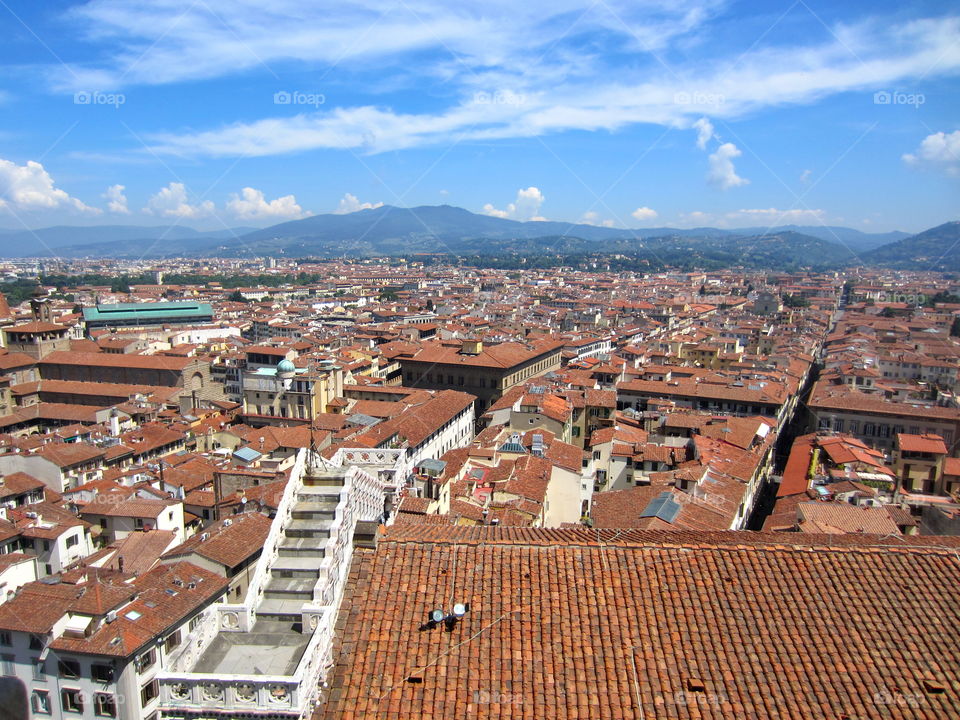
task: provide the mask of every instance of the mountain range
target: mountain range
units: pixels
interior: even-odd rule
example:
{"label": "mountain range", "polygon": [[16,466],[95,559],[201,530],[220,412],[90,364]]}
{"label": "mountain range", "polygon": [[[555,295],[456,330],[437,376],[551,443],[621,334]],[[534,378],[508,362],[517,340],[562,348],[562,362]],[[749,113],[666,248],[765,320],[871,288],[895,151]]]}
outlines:
{"label": "mountain range", "polygon": [[554,221],[520,221],[477,214],[458,207],[445,205],[408,208],[386,206],[345,214],[323,214],[258,229],[243,227],[204,232],[180,225],[153,227],[128,226],[52,227],[29,231],[0,230],[0,255],[7,257],[66,257],[158,258],[171,257],[344,257],[427,254],[475,256],[622,254],[670,265],[703,261],[707,266],[742,265],[757,267],[833,267],[868,264],[917,269],[960,269],[960,253],[951,239],[960,240],[960,223],[954,222],[913,235],[901,232],[867,233],[844,227],[788,225],[771,228],[660,228],[622,229]]}

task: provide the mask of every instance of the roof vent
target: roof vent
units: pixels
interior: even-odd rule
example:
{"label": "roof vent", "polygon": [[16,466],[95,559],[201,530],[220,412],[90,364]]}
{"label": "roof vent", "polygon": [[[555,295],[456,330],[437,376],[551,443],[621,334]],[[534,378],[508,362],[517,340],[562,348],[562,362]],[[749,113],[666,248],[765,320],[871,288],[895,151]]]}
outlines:
{"label": "roof vent", "polygon": [[686,684],[687,690],[693,692],[704,692],[706,689],[706,685],[702,680],[698,678],[691,677],[686,679]]}

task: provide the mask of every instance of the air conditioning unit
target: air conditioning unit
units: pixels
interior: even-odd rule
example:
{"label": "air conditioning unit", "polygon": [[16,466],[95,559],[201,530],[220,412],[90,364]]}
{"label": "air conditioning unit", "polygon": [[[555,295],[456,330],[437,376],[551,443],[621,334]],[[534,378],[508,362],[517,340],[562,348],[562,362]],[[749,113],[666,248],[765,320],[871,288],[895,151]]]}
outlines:
{"label": "air conditioning unit", "polygon": [[228,527],[232,526],[233,522],[231,519],[227,518],[228,519],[225,519],[223,523],[223,527]]}
{"label": "air conditioning unit", "polygon": [[112,610],[107,613],[105,618],[107,623],[113,623],[117,618],[117,612]]}

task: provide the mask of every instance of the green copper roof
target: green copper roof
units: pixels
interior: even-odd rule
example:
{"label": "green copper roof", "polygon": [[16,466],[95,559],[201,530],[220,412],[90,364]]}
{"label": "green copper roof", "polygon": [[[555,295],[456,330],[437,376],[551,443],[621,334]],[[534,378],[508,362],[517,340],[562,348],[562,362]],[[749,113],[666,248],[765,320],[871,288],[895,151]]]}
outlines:
{"label": "green copper roof", "polygon": [[187,302],[128,303],[100,304],[93,308],[83,308],[84,321],[111,321],[134,320],[156,321],[165,318],[181,318],[205,316],[212,318],[213,312],[212,307],[209,303]]}

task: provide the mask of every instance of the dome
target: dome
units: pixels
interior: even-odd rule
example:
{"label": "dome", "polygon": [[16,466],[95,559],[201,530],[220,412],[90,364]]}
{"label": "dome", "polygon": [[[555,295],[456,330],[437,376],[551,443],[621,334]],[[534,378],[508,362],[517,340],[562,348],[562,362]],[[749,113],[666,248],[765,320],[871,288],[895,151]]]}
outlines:
{"label": "dome", "polygon": [[287,359],[283,359],[285,360],[281,360],[277,367],[279,373],[291,373],[295,372],[296,368],[293,362]]}

